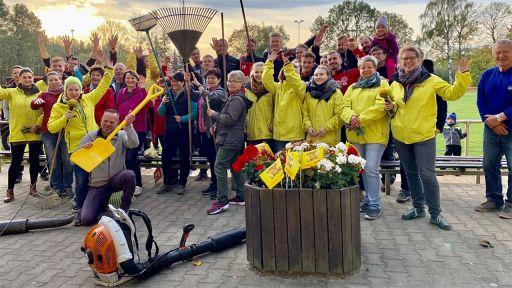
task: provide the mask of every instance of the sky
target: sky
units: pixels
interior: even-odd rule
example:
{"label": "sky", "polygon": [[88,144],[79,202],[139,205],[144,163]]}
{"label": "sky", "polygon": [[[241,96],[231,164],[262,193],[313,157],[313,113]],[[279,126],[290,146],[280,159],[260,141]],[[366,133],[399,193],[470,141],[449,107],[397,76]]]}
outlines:
{"label": "sky", "polygon": [[[136,1],[114,0],[5,0],[6,4],[22,3],[28,6],[42,21],[42,25],[48,36],[54,36],[71,35],[71,30],[74,30],[74,37],[84,40],[88,39],[90,31],[100,25],[106,18],[126,21],[131,18],[144,14],[154,9],[181,5],[181,1],[175,0],[142,0]],[[309,28],[318,15],[327,16],[329,8],[342,1],[326,0],[317,1],[305,0],[245,0],[244,5],[246,17],[248,22],[283,25],[290,36],[289,47],[299,43],[299,25],[293,21],[298,20],[304,20],[300,25],[300,40],[303,41],[311,35]],[[422,0],[405,0],[400,1],[382,0],[378,1],[364,1],[381,11],[400,13],[414,30],[416,34],[420,33],[421,27],[419,16],[424,10],[428,1]],[[216,9],[224,13],[225,35],[227,39],[233,30],[241,26],[243,22],[239,1],[235,0],[190,0],[185,2],[185,6],[202,6]],[[220,13],[218,13],[203,34],[197,46],[203,51],[211,53],[209,45],[212,37],[221,37],[221,24]],[[477,0],[478,4],[492,1]]]}

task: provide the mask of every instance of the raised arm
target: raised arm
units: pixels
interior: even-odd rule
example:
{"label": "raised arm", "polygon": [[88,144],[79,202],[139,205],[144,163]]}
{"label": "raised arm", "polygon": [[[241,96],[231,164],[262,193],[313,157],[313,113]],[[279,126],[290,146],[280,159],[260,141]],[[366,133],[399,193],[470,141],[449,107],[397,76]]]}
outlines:
{"label": "raised arm", "polygon": [[[44,31],[38,31],[37,34],[37,38],[38,46],[41,58],[43,59],[43,61],[48,68],[50,67],[45,60],[50,58],[45,45],[46,39],[46,35]],[[48,63],[49,65],[49,60]]]}

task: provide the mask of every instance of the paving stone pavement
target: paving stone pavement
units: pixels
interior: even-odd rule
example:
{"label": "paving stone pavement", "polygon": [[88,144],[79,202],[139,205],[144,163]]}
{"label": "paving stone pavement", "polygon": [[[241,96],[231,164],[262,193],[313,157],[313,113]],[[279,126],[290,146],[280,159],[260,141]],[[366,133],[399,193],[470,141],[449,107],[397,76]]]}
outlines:
{"label": "paving stone pavement", "polygon": [[[383,216],[375,221],[361,220],[362,246],[362,264],[359,273],[345,279],[310,277],[284,277],[272,275],[263,275],[250,268],[246,260],[245,245],[219,253],[201,257],[202,265],[195,268],[190,262],[180,263],[144,281],[132,280],[123,287],[268,287],[507,287],[512,288],[512,220],[507,221],[499,218],[497,213],[478,213],[473,211],[473,207],[484,200],[484,184],[475,184],[474,176],[444,176],[438,178],[441,185],[443,213],[453,227],[453,231],[443,231],[428,223],[428,217],[408,222],[400,220],[401,213],[409,208],[411,203],[397,204],[395,200],[399,183],[394,184],[391,196],[382,196]],[[85,234],[90,228],[68,226],[57,229],[0,237],[0,287],[94,287],[92,274],[80,249]],[[193,222],[196,226],[187,243],[195,243],[223,230],[244,226],[244,208],[232,205],[228,211],[214,216],[207,215],[206,211],[211,202],[207,196],[200,195],[209,182],[196,182],[191,176],[187,193],[181,197],[173,193],[160,195],[154,193],[152,170],[143,169],[144,191],[137,199],[133,206],[146,212],[152,221],[155,240],[163,252],[178,246],[182,225]],[[34,207],[35,200],[30,196],[16,219],[61,216],[71,215],[71,206],[68,202],[62,207],[51,210],[41,210]],[[0,203],[0,221],[8,221],[20,207],[28,191],[27,174],[23,182],[15,187],[16,200],[8,204]],[[4,165],[0,179],[0,188],[2,198],[7,185],[7,166]],[[493,250],[479,246],[480,239],[489,240],[494,246]],[[39,190],[48,183],[40,181]]]}

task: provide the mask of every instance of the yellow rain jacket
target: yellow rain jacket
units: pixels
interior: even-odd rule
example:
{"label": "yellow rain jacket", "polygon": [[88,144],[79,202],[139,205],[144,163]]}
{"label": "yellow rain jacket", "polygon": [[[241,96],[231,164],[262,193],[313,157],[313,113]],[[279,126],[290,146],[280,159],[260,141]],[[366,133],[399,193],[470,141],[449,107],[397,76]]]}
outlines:
{"label": "yellow rain jacket", "polygon": [[68,152],[71,153],[77,149],[82,138],[88,133],[94,130],[98,129],[94,115],[95,106],[101,99],[109,87],[113,77],[113,69],[105,67],[105,73],[98,85],[98,87],[89,93],[81,95],[78,101],[78,104],[73,111],[74,117],[68,121],[64,114],[69,110],[67,102],[69,100],[62,94],[54,105],[52,109],[48,123],[48,130],[52,133],[56,133],[65,128],[65,133],[64,138],[67,144]]}
{"label": "yellow rain jacket", "polygon": [[404,102],[404,87],[396,81],[390,85],[390,90],[391,98],[394,104],[394,110],[395,114],[391,121],[391,126],[393,137],[397,140],[406,144],[410,144],[425,141],[435,137],[437,111],[436,94],[440,95],[444,100],[456,100],[462,97],[465,93],[471,82],[471,76],[469,72],[457,72],[455,78],[455,82],[453,86],[439,77],[433,74],[423,82],[417,85],[407,103]]}
{"label": "yellow rain jacket", "polygon": [[[152,53],[150,53],[148,57],[148,64],[146,68],[146,74],[145,87],[149,88],[150,87],[154,84],[156,84],[160,76],[160,72],[156,59]],[[126,68],[132,70],[137,71],[136,66],[136,56],[134,52],[133,52],[128,56],[126,64]]]}
{"label": "yellow rain jacket", "polygon": [[250,89],[250,82],[245,89],[245,94],[248,99],[253,103],[252,107],[248,110],[247,117],[247,134],[248,140],[253,141],[257,140],[272,139],[273,136],[272,131],[269,130],[269,125],[271,125],[273,120],[273,94],[269,92],[263,95],[258,98]]}
{"label": "yellow rain jacket", "polygon": [[302,83],[300,75],[295,72],[293,64],[287,63],[283,68],[286,79],[279,82],[274,82],[273,73],[274,75],[274,64],[271,60],[266,60],[264,69],[262,82],[267,90],[274,95],[273,135],[273,139],[280,141],[290,141],[303,140],[305,136],[302,126],[302,107],[305,97],[305,93],[300,88]]}
{"label": "yellow rain jacket", "polygon": [[350,123],[351,116],[359,115],[363,134],[357,135],[356,131],[349,131],[347,128],[347,141],[359,144],[380,144],[387,145],[389,138],[389,131],[390,127],[388,113],[384,107],[385,102],[383,98],[379,96],[379,90],[383,88],[389,88],[388,80],[381,80],[380,86],[372,88],[354,88],[355,84],[350,85],[343,98],[342,105],[342,120],[346,123]]}
{"label": "yellow rain jacket", "polygon": [[10,114],[9,125],[9,130],[10,134],[9,138],[9,142],[22,142],[41,141],[40,135],[35,133],[22,133],[22,129],[26,127],[30,128],[35,125],[42,126],[42,116],[43,112],[42,109],[34,110],[31,109],[31,101],[38,97],[41,92],[38,92],[27,96],[21,88],[9,88],[5,89],[0,86],[0,100],[8,100]]}
{"label": "yellow rain jacket", "polygon": [[[342,92],[337,88],[327,101],[319,99],[316,99],[308,92],[302,107],[303,121],[303,128],[306,133],[306,140],[314,142],[318,142],[325,143],[331,146],[334,146],[340,142],[341,136],[341,104],[343,96]],[[318,136],[314,138],[307,134],[307,130],[310,126],[316,131],[322,128],[325,128],[327,132],[323,137]],[[306,85],[303,81],[302,86],[303,91],[306,92]]]}

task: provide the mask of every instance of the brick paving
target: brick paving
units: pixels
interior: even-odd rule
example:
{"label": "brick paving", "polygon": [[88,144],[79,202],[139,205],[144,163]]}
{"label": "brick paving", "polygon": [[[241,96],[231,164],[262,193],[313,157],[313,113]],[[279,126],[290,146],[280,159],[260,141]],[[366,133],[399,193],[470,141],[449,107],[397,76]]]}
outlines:
{"label": "brick paving", "polygon": [[[245,245],[219,253],[201,257],[203,264],[195,268],[190,262],[180,263],[144,281],[132,280],[123,287],[211,287],[508,287],[512,288],[512,220],[507,221],[499,218],[497,213],[478,213],[473,211],[473,207],[484,200],[484,184],[475,184],[474,176],[444,176],[438,178],[441,184],[443,213],[453,227],[453,231],[443,231],[429,224],[428,217],[408,222],[400,221],[400,214],[410,207],[410,203],[398,205],[395,201],[399,182],[394,184],[391,197],[383,195],[383,217],[373,222],[361,220],[362,245],[362,264],[359,273],[345,279],[331,278],[263,275],[251,269],[247,263]],[[87,228],[68,226],[57,229],[0,237],[0,287],[94,287],[92,274],[80,249]],[[195,182],[191,177],[188,192],[182,196],[173,194],[155,195],[151,170],[143,170],[144,192],[137,199],[133,206],[148,213],[152,221],[155,239],[163,252],[175,247],[179,241],[182,225],[192,222],[197,226],[189,238],[188,243],[194,243],[220,231],[244,226],[244,208],[232,205],[229,210],[219,215],[211,216],[205,215],[210,203],[209,197],[201,195],[200,190],[207,186],[208,182]],[[61,216],[71,215],[71,207],[69,203],[55,210],[41,210],[34,207],[35,200],[30,196],[16,219]],[[0,221],[9,220],[20,207],[28,191],[28,175],[24,175],[24,181],[15,187],[16,201],[8,204],[0,203]],[[7,166],[4,165],[0,178],[0,189],[2,198],[7,185]],[[495,247],[488,249],[478,245],[481,238],[490,241]],[[40,182],[39,190],[47,183]]]}

